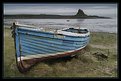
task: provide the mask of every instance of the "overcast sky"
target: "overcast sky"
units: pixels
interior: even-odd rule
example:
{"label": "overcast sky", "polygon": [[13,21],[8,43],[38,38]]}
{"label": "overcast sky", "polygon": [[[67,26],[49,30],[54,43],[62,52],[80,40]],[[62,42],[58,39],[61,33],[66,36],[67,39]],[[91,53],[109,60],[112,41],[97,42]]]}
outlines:
{"label": "overcast sky", "polygon": [[113,3],[114,4],[110,3],[112,4],[104,4],[106,3],[101,4],[95,3],[97,4],[43,4],[45,3],[41,4],[43,3],[39,4],[27,4],[23,3],[19,4],[21,3],[17,4],[18,3],[11,4],[5,3],[3,9],[4,7],[3,11],[4,9],[4,14],[51,14],[66,15],[75,15],[77,13],[78,9],[82,9],[87,15],[91,15],[106,16],[111,16],[116,17],[117,15],[117,4]]}

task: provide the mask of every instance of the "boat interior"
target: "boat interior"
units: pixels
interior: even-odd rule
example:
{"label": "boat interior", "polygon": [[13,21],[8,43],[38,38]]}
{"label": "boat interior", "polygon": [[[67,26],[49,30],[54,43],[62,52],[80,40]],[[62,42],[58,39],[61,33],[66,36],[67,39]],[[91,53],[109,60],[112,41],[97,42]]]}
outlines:
{"label": "boat interior", "polygon": [[64,31],[75,33],[87,33],[89,31],[86,29],[78,29],[71,28],[63,30]]}

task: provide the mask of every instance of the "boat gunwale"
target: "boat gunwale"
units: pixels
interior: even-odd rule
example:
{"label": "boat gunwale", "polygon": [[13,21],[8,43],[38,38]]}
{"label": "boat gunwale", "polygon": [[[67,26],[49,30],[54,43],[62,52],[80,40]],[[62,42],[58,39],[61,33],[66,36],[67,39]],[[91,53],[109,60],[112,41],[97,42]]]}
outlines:
{"label": "boat gunwale", "polygon": [[[57,30],[60,32],[56,32],[52,31],[54,32],[46,31],[42,31],[41,28],[37,27],[39,28],[32,26],[32,27],[28,25],[20,25],[18,24],[16,25],[17,27],[18,28],[30,31],[43,32],[41,33],[53,34],[60,35],[61,34],[65,36],[75,37],[79,38],[77,37],[87,36],[85,35],[90,35],[90,33],[88,29],[86,28],[84,28],[88,30],[88,32],[87,33],[83,33],[79,34],[80,33],[76,33],[64,31],[63,32],[63,28],[62,30]],[[64,28],[64,29],[68,29],[69,28]],[[69,35],[67,34],[65,33],[69,33]],[[83,27],[82,29],[84,29]],[[29,27],[28,28],[28,26],[29,26]],[[81,28],[80,27],[80,29],[81,29]],[[33,31],[33,29],[34,29],[34,30]]]}

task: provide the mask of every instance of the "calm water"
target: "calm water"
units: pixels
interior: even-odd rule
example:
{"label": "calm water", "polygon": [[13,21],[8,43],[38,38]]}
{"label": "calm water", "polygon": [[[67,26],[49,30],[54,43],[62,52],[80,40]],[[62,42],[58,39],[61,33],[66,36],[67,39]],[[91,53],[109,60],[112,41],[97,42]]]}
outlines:
{"label": "calm water", "polygon": [[75,27],[75,28],[84,27],[88,28],[90,31],[97,32],[104,32],[117,33],[117,19],[115,18],[113,19],[4,19],[4,27],[10,27],[10,26],[15,20],[22,24],[33,25],[37,26],[38,27],[48,27],[56,29],[60,29],[64,28]]}

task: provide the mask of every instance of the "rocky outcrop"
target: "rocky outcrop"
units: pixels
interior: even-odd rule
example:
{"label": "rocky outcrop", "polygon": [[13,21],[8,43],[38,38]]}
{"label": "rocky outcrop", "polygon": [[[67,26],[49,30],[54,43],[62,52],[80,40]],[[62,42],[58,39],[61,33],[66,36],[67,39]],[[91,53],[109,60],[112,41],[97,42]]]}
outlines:
{"label": "rocky outcrop", "polygon": [[82,11],[84,10],[79,9],[76,15],[74,16],[78,16],[83,17],[88,16]]}

